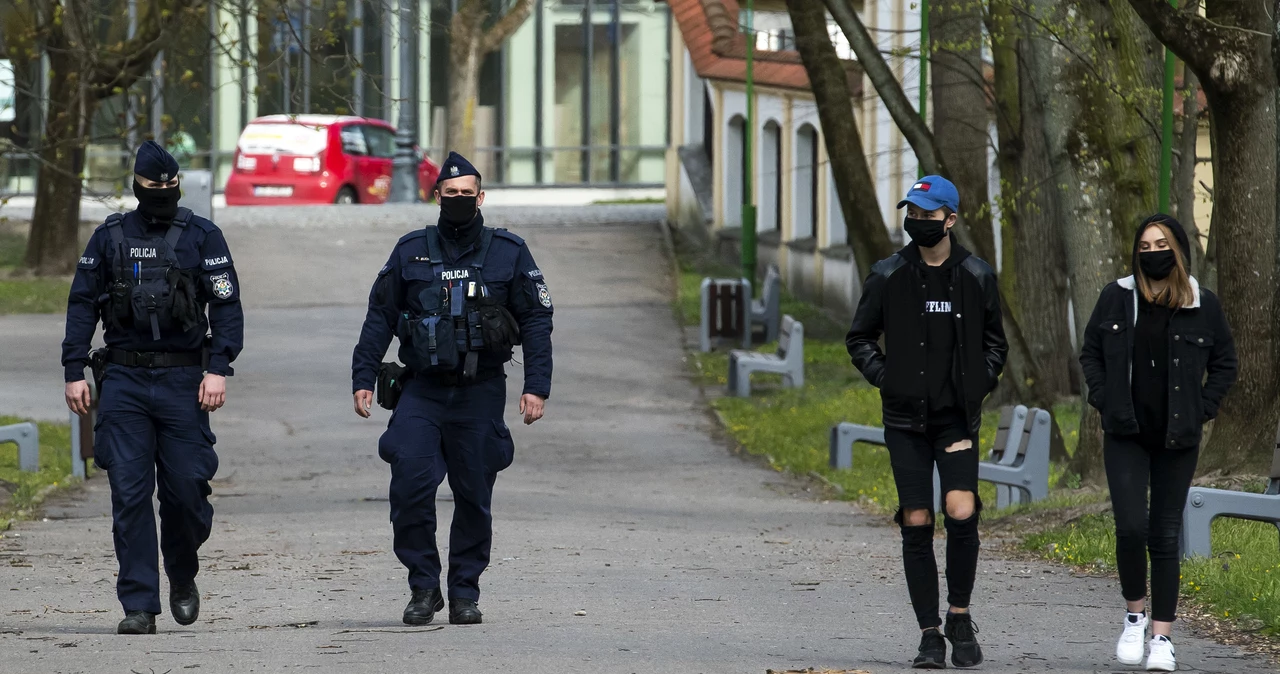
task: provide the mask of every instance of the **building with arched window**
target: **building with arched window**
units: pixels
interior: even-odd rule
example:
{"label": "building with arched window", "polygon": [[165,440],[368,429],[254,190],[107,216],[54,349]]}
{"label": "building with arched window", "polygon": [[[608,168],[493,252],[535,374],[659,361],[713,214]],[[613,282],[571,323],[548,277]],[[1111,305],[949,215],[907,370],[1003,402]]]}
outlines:
{"label": "building with arched window", "polygon": [[[859,294],[862,272],[856,269],[836,186],[829,165],[824,133],[805,71],[795,48],[784,1],[756,0],[756,46],[753,169],[760,270],[777,263],[791,292],[849,314]],[[668,219],[687,236],[713,247],[727,263],[738,260],[742,204],[742,146],[747,102],[745,88],[745,38],[738,27],[739,8],[734,0],[668,0],[674,19],[671,40],[672,82],[671,105],[672,142],[668,152],[666,173]],[[838,54],[846,64],[854,110],[879,199],[880,210],[891,235],[900,239],[901,220],[895,202],[917,177],[917,160],[876,97],[862,95],[871,89],[837,26],[830,31]],[[899,0],[866,0],[856,6],[873,35],[880,35],[886,52],[907,47],[919,25],[919,12]],[[899,73],[907,73],[907,62],[897,61]]]}

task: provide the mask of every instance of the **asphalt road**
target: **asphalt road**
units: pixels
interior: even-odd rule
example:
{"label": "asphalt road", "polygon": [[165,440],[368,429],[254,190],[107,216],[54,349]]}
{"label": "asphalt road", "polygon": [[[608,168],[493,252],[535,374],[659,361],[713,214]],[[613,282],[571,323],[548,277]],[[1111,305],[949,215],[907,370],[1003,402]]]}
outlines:
{"label": "asphalt road", "polygon": [[[369,284],[401,233],[434,217],[429,207],[378,210],[355,207],[232,212],[222,221],[239,269],[248,316],[247,345],[229,385],[228,406],[213,417],[222,465],[214,486],[215,527],[202,553],[202,621],[184,629],[162,614],[159,636],[119,637],[106,477],[95,477],[77,496],[50,504],[47,521],[21,523],[1,538],[0,672],[402,672],[419,671],[622,672],[757,672],[811,667],[889,672],[904,670],[918,639],[901,574],[897,531],[843,503],[821,502],[785,477],[732,455],[686,374],[680,334],[668,303],[671,281],[656,221],[661,208],[519,209],[488,214],[528,239],[556,301],[556,377],[546,419],[529,428],[514,423],[522,370],[510,366],[509,402],[517,449],[515,464],[500,476],[495,496],[494,563],[482,580],[484,626],[407,628],[398,621],[407,595],[405,574],[390,550],[386,466],[375,453],[388,412],[363,421],[351,411],[349,364]],[[1073,576],[1057,566],[1002,561],[984,555],[973,607],[991,672],[1116,672],[1111,655],[1122,612],[1117,582]],[[60,317],[0,317],[0,410],[46,418],[64,418],[58,357]],[[1266,662],[1179,632],[1176,636],[1182,668],[1208,672],[1271,671]],[[440,506],[442,521],[452,516],[446,488]]]}

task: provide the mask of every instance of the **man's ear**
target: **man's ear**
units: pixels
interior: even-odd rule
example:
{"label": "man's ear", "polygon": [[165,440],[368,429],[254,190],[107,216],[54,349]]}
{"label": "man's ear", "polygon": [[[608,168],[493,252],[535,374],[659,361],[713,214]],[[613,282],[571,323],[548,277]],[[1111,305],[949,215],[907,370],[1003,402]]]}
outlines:
{"label": "man's ear", "polygon": [[958,213],[953,212],[946,218],[946,225],[948,229],[955,226],[958,221]]}
{"label": "man's ear", "polygon": [[482,207],[485,197],[485,193],[482,189],[477,196],[477,208]]}

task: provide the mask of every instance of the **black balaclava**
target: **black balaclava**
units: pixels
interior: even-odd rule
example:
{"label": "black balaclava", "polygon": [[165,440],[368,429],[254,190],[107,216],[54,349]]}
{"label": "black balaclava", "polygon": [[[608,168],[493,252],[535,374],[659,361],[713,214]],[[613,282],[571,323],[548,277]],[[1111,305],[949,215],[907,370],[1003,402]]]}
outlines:
{"label": "black balaclava", "polygon": [[[440,208],[438,227],[442,237],[461,248],[475,243],[483,229],[483,219],[478,211],[478,195],[439,196],[438,201]],[[466,176],[475,176],[479,188],[481,177],[477,169],[466,159],[456,152],[451,152],[442,167],[436,183],[437,190],[441,190],[441,185],[446,181]]]}
{"label": "black balaclava", "polygon": [[[149,139],[139,147],[135,159],[134,174],[159,183],[167,183],[179,175],[179,165],[175,158],[159,144]],[[175,217],[181,195],[180,186],[157,188],[153,189],[142,187],[135,178],[133,190],[139,202],[138,210],[150,219],[166,221],[171,220]]]}
{"label": "black balaclava", "polygon": [[1139,250],[1142,237],[1147,228],[1158,222],[1165,225],[1173,235],[1188,265],[1191,263],[1191,251],[1187,235],[1182,225],[1174,217],[1164,214],[1158,213],[1145,219],[1137,229],[1134,240],[1131,267],[1135,275],[1139,269],[1148,277],[1157,280],[1165,278],[1170,274],[1176,263],[1173,249],[1143,253]]}

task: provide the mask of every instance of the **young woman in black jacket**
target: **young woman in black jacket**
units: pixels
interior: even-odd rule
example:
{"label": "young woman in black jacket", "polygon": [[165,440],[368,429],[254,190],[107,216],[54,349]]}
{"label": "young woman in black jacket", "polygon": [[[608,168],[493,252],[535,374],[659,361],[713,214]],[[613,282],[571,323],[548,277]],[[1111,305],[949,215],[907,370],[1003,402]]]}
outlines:
{"label": "young woman in black jacket", "polygon": [[1148,671],[1175,671],[1176,663],[1170,636],[1175,614],[1180,580],[1179,537],[1183,510],[1197,462],[1203,424],[1215,417],[1222,400],[1236,379],[1237,361],[1232,336],[1218,298],[1189,274],[1190,247],[1182,226],[1171,216],[1156,214],[1142,223],[1135,238],[1131,275],[1110,284],[1101,292],[1085,332],[1080,361],[1088,389],[1088,403],[1100,411],[1104,436],[1104,460],[1116,524],[1116,559],[1128,614],[1116,650],[1117,660],[1126,665],[1142,664],[1146,638],[1147,552],[1151,561],[1151,637],[1146,665]]}

